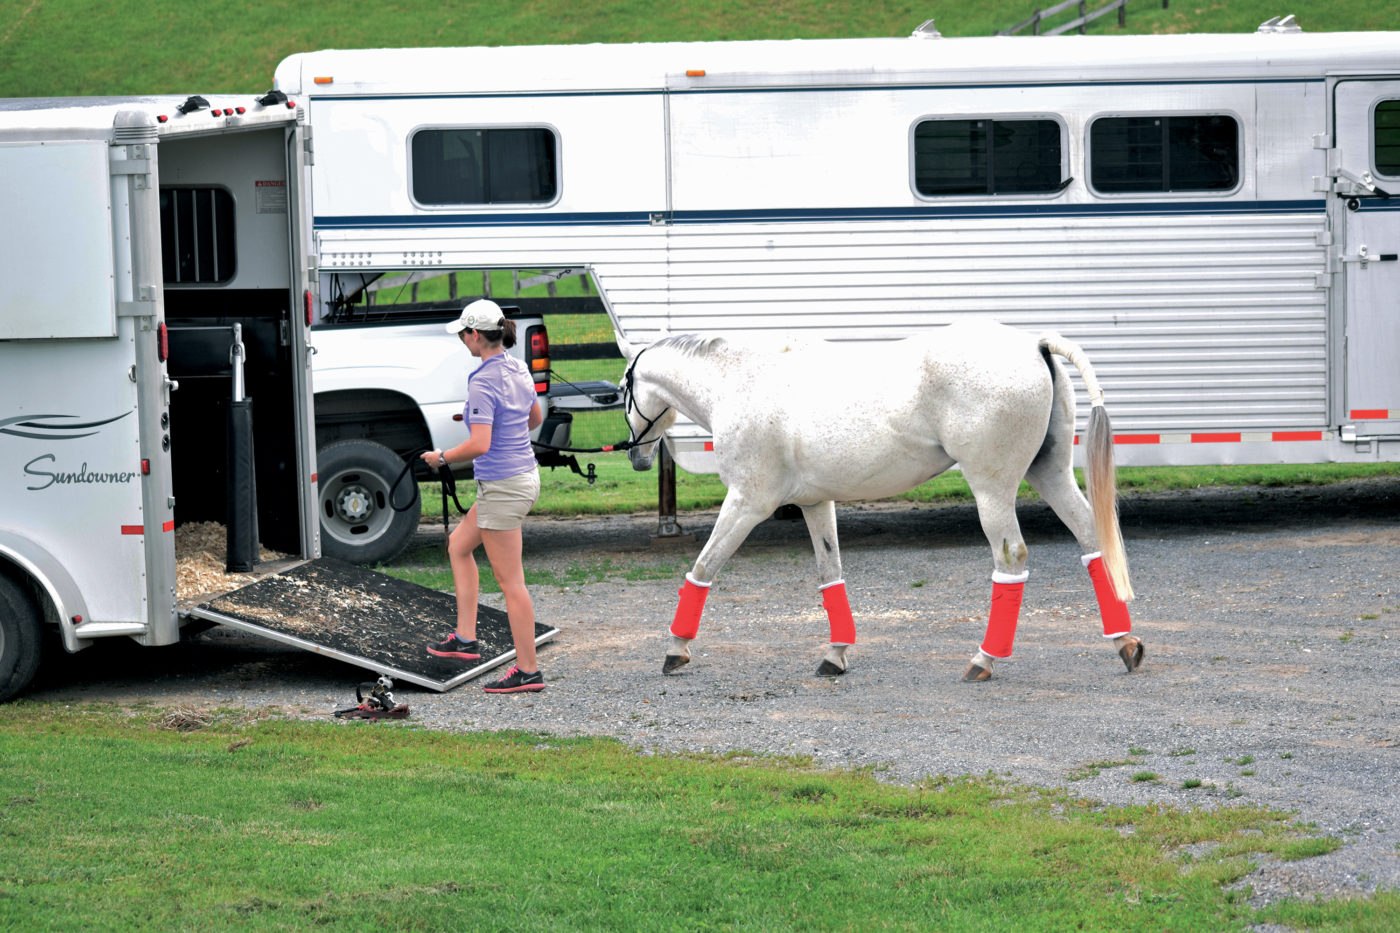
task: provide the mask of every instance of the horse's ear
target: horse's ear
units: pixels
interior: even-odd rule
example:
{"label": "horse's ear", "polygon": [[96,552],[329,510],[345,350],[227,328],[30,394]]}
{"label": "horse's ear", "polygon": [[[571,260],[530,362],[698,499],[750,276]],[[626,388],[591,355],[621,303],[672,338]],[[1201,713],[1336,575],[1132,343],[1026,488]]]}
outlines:
{"label": "horse's ear", "polygon": [[615,331],[615,339],[624,357],[629,363],[634,359],[638,352],[638,348],[625,339],[619,332]]}

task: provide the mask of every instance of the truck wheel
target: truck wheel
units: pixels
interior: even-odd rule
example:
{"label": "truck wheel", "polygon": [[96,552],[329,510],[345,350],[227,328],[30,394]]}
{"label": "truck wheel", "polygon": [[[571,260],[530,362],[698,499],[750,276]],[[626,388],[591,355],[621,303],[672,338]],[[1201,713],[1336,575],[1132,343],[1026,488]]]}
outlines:
{"label": "truck wheel", "polygon": [[421,502],[413,496],[415,480],[411,472],[395,492],[392,503],[402,508],[411,500],[413,504],[400,513],[390,506],[390,490],[406,464],[389,447],[368,440],[348,440],[330,444],[318,451],[319,497],[319,518],[322,531],[322,553],[326,556],[361,564],[379,563],[395,557],[406,545],[418,526]]}
{"label": "truck wheel", "polygon": [[8,577],[0,574],[0,701],[5,701],[28,686],[38,668],[41,651],[41,635],[39,614],[33,602],[24,589]]}

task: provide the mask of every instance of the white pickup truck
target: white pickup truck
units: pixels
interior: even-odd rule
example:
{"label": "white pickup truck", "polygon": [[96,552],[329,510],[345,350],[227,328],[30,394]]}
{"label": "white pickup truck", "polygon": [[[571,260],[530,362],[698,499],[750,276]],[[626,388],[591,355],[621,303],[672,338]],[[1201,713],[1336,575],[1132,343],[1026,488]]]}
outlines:
{"label": "white pickup truck", "polygon": [[[346,291],[348,277],[340,274],[323,294],[325,311],[311,331],[322,550],[325,555],[360,563],[378,563],[393,557],[406,545],[418,524],[420,508],[407,477],[394,489],[407,459],[415,450],[453,447],[466,437],[461,415],[469,375],[478,362],[443,329],[475,295],[447,300],[369,304],[362,300],[376,276],[354,276],[357,291]],[[573,396],[568,408],[578,410],[577,387],[551,387],[548,331],[542,315],[523,312],[504,297],[498,301],[517,326],[517,344],[510,350],[534,373],[545,420],[533,435],[535,442],[565,448],[571,440],[572,413],[551,400],[562,392]],[[582,388],[592,392],[587,408],[612,408],[619,399],[616,385],[591,382]],[[542,465],[578,467],[573,458],[537,446],[536,454]],[[454,472],[470,477],[469,464]]]}

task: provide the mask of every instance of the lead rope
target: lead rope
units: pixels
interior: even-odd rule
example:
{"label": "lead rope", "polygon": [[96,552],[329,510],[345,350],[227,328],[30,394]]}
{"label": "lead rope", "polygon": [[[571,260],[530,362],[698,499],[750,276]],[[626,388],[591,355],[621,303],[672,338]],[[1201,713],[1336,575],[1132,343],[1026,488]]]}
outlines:
{"label": "lead rope", "polygon": [[[391,508],[396,512],[406,512],[419,500],[419,491],[417,482],[410,482],[412,493],[408,502],[401,507],[394,502],[398,487],[412,472],[420,454],[436,448],[428,447],[421,447],[415,449],[405,456],[405,466],[390,487],[388,501]],[[450,539],[450,514],[448,508],[449,497],[457,507],[459,514],[465,515],[468,509],[463,507],[457,497],[455,478],[450,469],[444,466],[436,470],[441,492],[443,521],[445,538]]]}

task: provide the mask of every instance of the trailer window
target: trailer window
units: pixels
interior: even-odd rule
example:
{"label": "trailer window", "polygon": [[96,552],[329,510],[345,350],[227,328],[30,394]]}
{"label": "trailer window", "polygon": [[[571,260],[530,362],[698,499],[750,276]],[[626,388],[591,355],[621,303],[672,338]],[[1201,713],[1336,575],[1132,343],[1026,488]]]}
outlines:
{"label": "trailer window", "polygon": [[1061,132],[1058,122],[1049,120],[937,119],[921,121],[914,128],[914,182],[919,194],[929,196],[1036,193],[1053,192],[1062,187]]}
{"label": "trailer window", "polygon": [[1234,118],[1224,115],[1146,116],[1097,119],[1090,128],[1090,174],[1092,187],[1102,193],[1123,193],[1231,190],[1239,181],[1239,126]]}
{"label": "trailer window", "polygon": [[160,192],[160,215],[164,282],[168,284],[218,284],[230,281],[235,274],[235,212],[233,198],[226,189],[215,187],[190,187],[186,188],[162,188]]}
{"label": "trailer window", "polygon": [[558,192],[557,144],[554,132],[544,128],[460,128],[419,131],[412,136],[412,191],[415,202],[427,205],[454,205],[553,202]]}
{"label": "trailer window", "polygon": [[1386,100],[1377,104],[1374,115],[1374,139],[1375,151],[1374,155],[1376,168],[1379,173],[1392,176],[1400,175],[1400,100]]}

